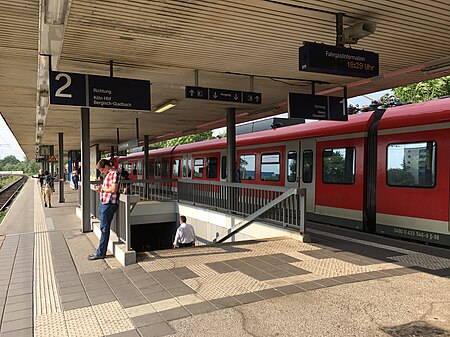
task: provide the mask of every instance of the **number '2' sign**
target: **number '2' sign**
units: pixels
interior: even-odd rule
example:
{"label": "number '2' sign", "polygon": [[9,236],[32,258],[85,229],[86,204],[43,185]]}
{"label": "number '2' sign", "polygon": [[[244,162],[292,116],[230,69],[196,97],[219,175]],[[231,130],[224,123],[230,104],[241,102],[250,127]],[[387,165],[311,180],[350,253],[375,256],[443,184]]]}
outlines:
{"label": "number '2' sign", "polygon": [[50,74],[50,103],[58,105],[84,106],[88,106],[86,94],[86,74],[67,73],[51,72]]}

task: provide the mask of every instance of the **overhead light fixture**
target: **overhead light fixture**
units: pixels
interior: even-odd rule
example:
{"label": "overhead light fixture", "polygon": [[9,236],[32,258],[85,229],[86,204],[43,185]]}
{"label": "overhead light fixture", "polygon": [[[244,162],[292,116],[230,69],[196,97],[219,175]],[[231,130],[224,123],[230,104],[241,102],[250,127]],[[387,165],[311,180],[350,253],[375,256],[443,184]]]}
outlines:
{"label": "overhead light fixture", "polygon": [[157,113],[161,113],[176,106],[178,102],[176,101],[178,100],[170,99],[172,100],[168,100],[162,103],[155,108],[155,112]]}
{"label": "overhead light fixture", "polygon": [[37,119],[37,132],[39,133],[43,133],[44,125],[44,120],[42,119]]}
{"label": "overhead light fixture", "polygon": [[44,23],[51,25],[63,25],[65,21],[65,18],[67,10],[68,0],[44,0],[44,6],[45,12]]}

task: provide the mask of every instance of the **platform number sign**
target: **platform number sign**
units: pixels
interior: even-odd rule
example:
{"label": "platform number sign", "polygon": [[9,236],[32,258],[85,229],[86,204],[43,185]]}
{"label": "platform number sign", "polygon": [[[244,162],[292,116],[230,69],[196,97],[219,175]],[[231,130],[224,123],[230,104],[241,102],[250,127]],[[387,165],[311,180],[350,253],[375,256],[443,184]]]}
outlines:
{"label": "platform number sign", "polygon": [[50,77],[50,103],[53,104],[60,105],[83,106],[87,106],[86,97],[86,75],[82,74],[59,72],[51,72]]}
{"label": "platform number sign", "polygon": [[62,72],[50,72],[50,103],[57,105],[65,105],[87,107],[111,108],[114,109],[151,110],[150,97],[150,81],[90,75]]}

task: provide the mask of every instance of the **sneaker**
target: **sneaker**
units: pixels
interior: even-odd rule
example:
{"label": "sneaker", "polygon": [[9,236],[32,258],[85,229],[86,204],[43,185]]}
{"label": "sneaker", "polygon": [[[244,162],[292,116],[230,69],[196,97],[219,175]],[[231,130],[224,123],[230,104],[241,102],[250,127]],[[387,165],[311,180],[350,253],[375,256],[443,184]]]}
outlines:
{"label": "sneaker", "polygon": [[86,258],[89,260],[92,260],[103,259],[106,257],[104,256],[94,254],[90,255]]}
{"label": "sneaker", "polygon": [[44,203],[44,207],[47,207],[47,203],[45,201]]}

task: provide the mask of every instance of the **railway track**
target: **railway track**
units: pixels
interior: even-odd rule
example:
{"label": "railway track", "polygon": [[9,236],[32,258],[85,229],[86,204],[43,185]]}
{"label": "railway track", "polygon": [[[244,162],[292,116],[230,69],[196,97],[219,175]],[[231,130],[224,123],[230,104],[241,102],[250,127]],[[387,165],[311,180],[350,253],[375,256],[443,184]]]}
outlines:
{"label": "railway track", "polygon": [[13,199],[16,194],[27,180],[29,178],[26,176],[21,176],[20,179],[19,179],[0,190],[0,212],[4,210],[10,203]]}

